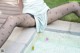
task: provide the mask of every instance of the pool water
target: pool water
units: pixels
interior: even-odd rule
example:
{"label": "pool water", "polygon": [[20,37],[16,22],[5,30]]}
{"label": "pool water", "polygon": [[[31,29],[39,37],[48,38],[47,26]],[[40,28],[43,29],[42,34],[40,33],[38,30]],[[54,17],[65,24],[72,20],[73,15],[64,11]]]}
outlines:
{"label": "pool water", "polygon": [[36,34],[35,35],[33,39],[27,47],[26,46],[22,53],[80,53],[80,36],[74,35],[70,33],[54,32],[50,31],[45,31],[44,33],[40,33]]}

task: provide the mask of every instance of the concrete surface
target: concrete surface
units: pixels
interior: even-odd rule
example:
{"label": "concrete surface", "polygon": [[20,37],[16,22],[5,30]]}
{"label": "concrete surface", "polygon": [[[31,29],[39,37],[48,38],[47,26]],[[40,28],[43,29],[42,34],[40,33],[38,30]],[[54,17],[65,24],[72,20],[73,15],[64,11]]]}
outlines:
{"label": "concrete surface", "polygon": [[[20,53],[24,47],[26,45],[24,44],[28,44],[27,43],[31,38],[35,31],[35,28],[24,28],[16,27],[13,32],[9,38],[0,50],[3,49],[2,51],[4,50],[4,52],[1,52],[0,53]],[[69,22],[65,21],[57,20],[59,21],[56,21],[49,25],[48,26],[47,28],[49,29],[53,29],[65,31],[76,32],[80,33],[80,23]]]}

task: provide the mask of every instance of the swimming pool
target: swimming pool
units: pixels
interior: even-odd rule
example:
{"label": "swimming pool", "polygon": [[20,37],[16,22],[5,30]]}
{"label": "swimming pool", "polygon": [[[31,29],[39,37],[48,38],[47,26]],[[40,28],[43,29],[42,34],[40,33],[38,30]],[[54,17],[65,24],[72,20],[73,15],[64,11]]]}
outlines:
{"label": "swimming pool", "polygon": [[29,44],[25,46],[25,47],[21,53],[80,53],[80,35],[79,37],[80,34],[78,33],[72,33],[64,31],[61,31],[57,30],[59,31],[55,30],[47,30],[43,33],[37,33],[39,34],[35,33],[34,34],[31,41],[29,41]]}

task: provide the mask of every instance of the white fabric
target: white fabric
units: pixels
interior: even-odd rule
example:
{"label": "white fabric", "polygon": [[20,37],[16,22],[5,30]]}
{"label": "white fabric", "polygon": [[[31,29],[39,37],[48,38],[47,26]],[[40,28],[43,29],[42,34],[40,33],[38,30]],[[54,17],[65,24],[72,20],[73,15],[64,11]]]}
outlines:
{"label": "white fabric", "polygon": [[23,0],[23,6],[24,4],[23,13],[32,13],[30,14],[34,15],[35,21],[36,19],[36,24],[37,32],[43,32],[46,27],[47,23],[47,11],[49,8],[44,1],[45,0]]}

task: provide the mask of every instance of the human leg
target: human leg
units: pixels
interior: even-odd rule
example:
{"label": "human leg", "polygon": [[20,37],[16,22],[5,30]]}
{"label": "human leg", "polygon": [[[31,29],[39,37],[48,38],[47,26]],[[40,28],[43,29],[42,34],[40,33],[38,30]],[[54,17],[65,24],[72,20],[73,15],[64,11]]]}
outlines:
{"label": "human leg", "polygon": [[[33,22],[31,22],[33,21],[26,17],[28,17],[33,18],[28,15],[19,15],[17,16],[9,16],[6,21],[0,29],[0,49],[2,46],[8,38],[13,30],[16,26],[20,26],[27,27],[29,25],[34,26]],[[30,22],[30,24],[27,24],[27,22],[29,23]],[[25,24],[23,24],[24,21]],[[28,20],[29,20],[29,21],[28,21]]]}
{"label": "human leg", "polygon": [[80,7],[78,3],[76,2],[70,2],[72,3],[68,3],[57,7],[53,8],[48,11],[48,24],[64,16],[68,14],[73,12],[77,14],[79,16],[80,16],[79,12],[80,14]]}
{"label": "human leg", "polygon": [[1,19],[0,17],[0,27],[3,25],[6,20],[7,19]]}
{"label": "human leg", "polygon": [[34,27],[36,25],[36,21],[35,21],[34,17],[29,14],[24,14],[25,17],[23,22],[18,25],[20,27]]}
{"label": "human leg", "polygon": [[[8,38],[11,33],[16,26],[26,27],[35,26],[35,21],[30,15],[26,14],[26,15],[12,16],[14,17],[11,16],[7,19],[5,24],[0,28],[0,47],[3,45]],[[59,18],[60,18],[72,12],[76,12],[77,8],[79,7],[78,3],[72,2],[74,3],[69,3],[64,5],[58,6],[60,7],[53,8],[48,11],[48,23],[50,23],[58,19]],[[73,4],[74,4],[74,5],[73,6]],[[3,32],[4,32],[4,33],[3,34]]]}
{"label": "human leg", "polygon": [[1,26],[0,31],[0,48],[8,38],[10,34],[16,25],[16,21],[14,22],[13,18],[9,17],[3,25]]}

